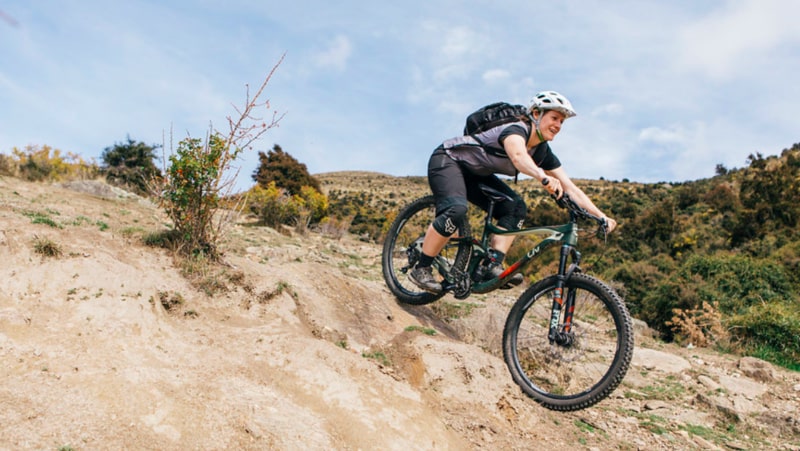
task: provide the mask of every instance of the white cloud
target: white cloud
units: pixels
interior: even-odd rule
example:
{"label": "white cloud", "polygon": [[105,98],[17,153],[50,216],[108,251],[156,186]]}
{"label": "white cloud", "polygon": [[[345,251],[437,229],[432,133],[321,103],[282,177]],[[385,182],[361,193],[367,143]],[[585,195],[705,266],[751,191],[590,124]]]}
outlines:
{"label": "white cloud", "polygon": [[468,71],[465,64],[461,63],[455,63],[453,64],[443,64],[433,70],[432,77],[434,82],[440,85],[446,85],[455,80],[464,79],[468,76]]}
{"label": "white cloud", "polygon": [[[449,101],[446,100],[439,103],[437,107],[437,111],[457,115],[465,115],[465,111],[470,111],[470,108],[475,108],[467,103],[468,102]],[[446,136],[441,138],[447,138]]]}
{"label": "white cloud", "polygon": [[764,62],[769,53],[781,46],[800,44],[800,28],[797,24],[797,19],[800,15],[800,2],[779,0],[741,0],[729,1],[725,10],[713,10],[705,17],[679,29],[677,41],[680,47],[679,63],[691,70],[697,70],[714,79],[727,79],[732,78],[745,67]]}
{"label": "white cloud", "polygon": [[325,68],[332,68],[340,71],[344,71],[352,54],[352,45],[350,40],[344,35],[338,35],[328,44],[328,48],[324,51],[316,55],[315,59],[317,66]]}
{"label": "white cloud", "polygon": [[648,127],[642,130],[639,134],[639,140],[643,142],[650,142],[661,145],[672,144],[679,144],[686,141],[686,131],[680,126],[675,125],[668,128],[654,127]]}
{"label": "white cloud", "polygon": [[444,31],[443,35],[444,39],[441,45],[440,50],[441,55],[446,59],[451,61],[472,55],[481,51],[480,40],[473,29],[466,27],[457,27],[443,27],[439,32]]}
{"label": "white cloud", "polygon": [[601,105],[593,110],[591,111],[590,115],[593,116],[618,115],[624,113],[624,108],[621,104],[617,103],[608,103],[610,104]]}
{"label": "white cloud", "polygon": [[482,77],[484,81],[490,84],[495,84],[507,82],[510,78],[510,74],[507,70],[501,69],[491,69],[483,73]]}
{"label": "white cloud", "polygon": [[479,28],[464,26],[453,26],[452,21],[444,22],[433,19],[427,19],[421,21],[415,29],[398,38],[400,47],[412,53],[409,57],[423,68],[425,81],[446,88],[452,87],[454,81],[465,80],[477,74],[481,62],[486,62],[486,56],[490,43],[488,37],[484,36]]}

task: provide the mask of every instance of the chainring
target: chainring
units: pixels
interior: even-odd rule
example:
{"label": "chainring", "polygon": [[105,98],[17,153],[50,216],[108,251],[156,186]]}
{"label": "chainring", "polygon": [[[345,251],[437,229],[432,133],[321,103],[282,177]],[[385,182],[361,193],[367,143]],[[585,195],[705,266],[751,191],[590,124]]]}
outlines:
{"label": "chainring", "polygon": [[461,300],[468,298],[471,295],[472,281],[469,275],[465,272],[454,268],[451,272],[451,276],[453,277],[453,286],[452,291],[455,298]]}

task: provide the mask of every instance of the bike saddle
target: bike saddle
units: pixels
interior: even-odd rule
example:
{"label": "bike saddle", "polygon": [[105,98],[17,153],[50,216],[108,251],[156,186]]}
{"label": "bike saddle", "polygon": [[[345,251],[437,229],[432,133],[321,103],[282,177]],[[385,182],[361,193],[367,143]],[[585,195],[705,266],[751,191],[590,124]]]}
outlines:
{"label": "bike saddle", "polygon": [[497,202],[504,201],[513,201],[512,197],[495,189],[483,184],[479,184],[479,187],[483,193],[490,197],[493,201]]}

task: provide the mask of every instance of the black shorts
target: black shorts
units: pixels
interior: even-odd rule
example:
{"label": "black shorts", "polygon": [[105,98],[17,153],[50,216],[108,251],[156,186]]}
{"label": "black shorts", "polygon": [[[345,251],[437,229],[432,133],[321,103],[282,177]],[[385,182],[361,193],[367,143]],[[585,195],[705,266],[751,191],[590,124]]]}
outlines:
{"label": "black shorts", "polygon": [[[479,188],[479,184],[484,184],[513,198],[516,202],[503,202],[496,204],[493,213],[494,220],[506,217],[514,217],[513,225],[525,218],[524,202],[519,194],[512,189],[494,174],[481,176],[473,174],[447,155],[443,148],[439,147],[434,152],[429,161],[428,176],[429,185],[436,200],[437,215],[453,205],[463,205],[469,202],[488,212],[489,200]],[[520,202],[523,206],[520,218]]]}

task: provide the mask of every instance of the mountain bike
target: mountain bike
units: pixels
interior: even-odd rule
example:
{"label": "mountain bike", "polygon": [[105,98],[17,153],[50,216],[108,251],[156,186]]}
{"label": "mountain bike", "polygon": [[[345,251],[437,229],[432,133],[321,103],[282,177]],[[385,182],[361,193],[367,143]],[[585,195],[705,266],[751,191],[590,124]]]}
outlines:
{"label": "mountain bike", "polygon": [[[458,299],[465,299],[473,293],[487,293],[504,286],[514,274],[521,271],[548,247],[560,244],[560,254],[557,273],[533,283],[522,293],[509,312],[503,331],[503,356],[514,381],[525,394],[547,408],[560,411],[580,410],[593,405],[607,397],[622,381],[630,365],[634,346],[631,317],[623,300],[610,286],[580,269],[581,255],[577,248],[580,219],[597,222],[599,232],[606,233],[604,219],[590,214],[566,195],[555,201],[569,212],[569,222],[558,225],[530,227],[511,231],[500,228],[492,221],[492,212],[498,202],[513,201],[509,196],[482,184],[480,189],[490,198],[480,237],[472,236],[470,223],[465,219],[456,225],[457,231],[433,262],[434,272],[442,278],[442,291],[437,293],[426,292],[407,279],[407,274],[415,265],[420,256],[424,234],[435,215],[434,197],[430,195],[417,199],[403,209],[392,223],[383,246],[382,266],[385,283],[400,302],[415,305],[429,304],[450,293]],[[536,234],[541,240],[494,279],[484,280],[480,269],[488,252],[491,234],[527,236]]]}

